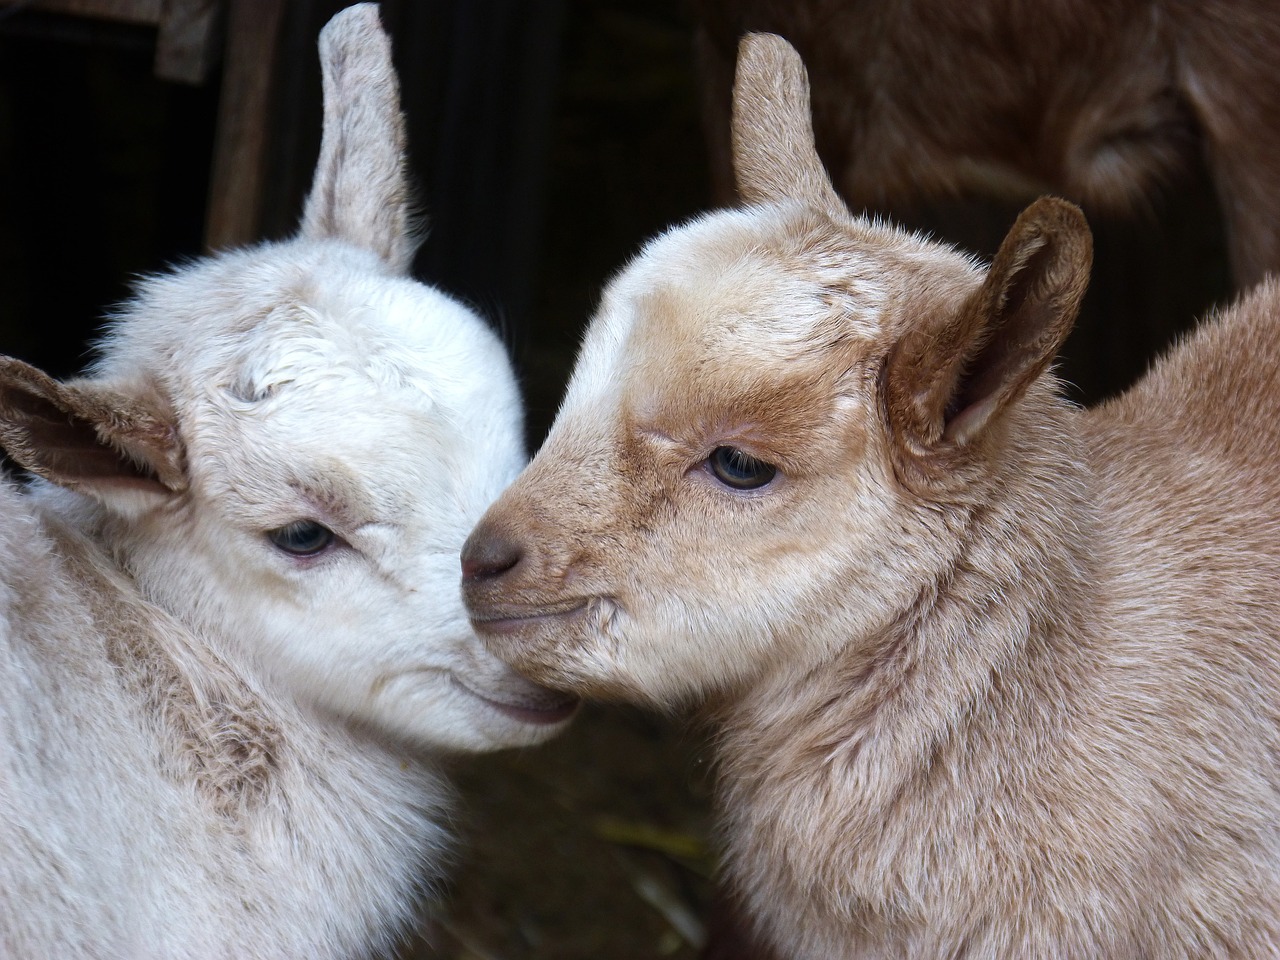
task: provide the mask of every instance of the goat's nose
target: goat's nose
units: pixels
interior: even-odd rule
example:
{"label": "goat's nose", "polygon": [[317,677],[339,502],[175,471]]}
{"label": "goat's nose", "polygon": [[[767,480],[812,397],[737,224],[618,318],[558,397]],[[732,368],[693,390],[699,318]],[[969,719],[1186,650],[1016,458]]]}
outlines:
{"label": "goat's nose", "polygon": [[461,568],[464,581],[474,581],[499,577],[517,566],[523,557],[523,549],[520,543],[506,534],[488,528],[482,523],[471,534],[463,547],[461,555]]}

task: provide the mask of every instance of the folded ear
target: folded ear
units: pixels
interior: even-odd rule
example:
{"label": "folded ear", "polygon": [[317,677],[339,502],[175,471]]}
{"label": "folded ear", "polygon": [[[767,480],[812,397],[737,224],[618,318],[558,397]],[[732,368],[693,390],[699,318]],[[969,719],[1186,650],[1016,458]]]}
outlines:
{"label": "folded ear", "polygon": [[0,356],[0,444],[22,467],[56,484],[87,494],[122,512],[135,512],[186,489],[185,454],[172,419],[159,411],[159,405],[111,391],[91,383],[61,384],[37,369],[15,359]]}
{"label": "folded ear", "polygon": [[892,350],[885,369],[885,400],[890,427],[907,448],[921,454],[942,447],[961,448],[973,442],[1017,400],[1051,363],[1074,324],[1088,283],[1092,253],[1091,233],[1080,209],[1065,201],[1045,196],[1022,212],[1002,243],[983,283],[953,315],[925,322],[907,332]]}
{"label": "folded ear", "polygon": [[733,94],[732,127],[733,164],[739,193],[744,203],[761,203],[797,200],[826,212],[847,216],[847,208],[839,197],[817,153],[812,124],[808,75],[799,54],[786,40],[774,34],[758,33],[745,36],[740,42]]}
{"label": "folded ear", "polygon": [[367,3],[348,7],[332,18],[320,33],[319,48],[323,79],[323,124],[321,148],[311,189],[304,208],[301,234],[313,238],[338,238],[372,251],[399,273],[407,273],[417,241],[410,226],[411,201],[406,172],[406,139],[397,78],[392,60],[390,40],[380,25],[377,4]]}

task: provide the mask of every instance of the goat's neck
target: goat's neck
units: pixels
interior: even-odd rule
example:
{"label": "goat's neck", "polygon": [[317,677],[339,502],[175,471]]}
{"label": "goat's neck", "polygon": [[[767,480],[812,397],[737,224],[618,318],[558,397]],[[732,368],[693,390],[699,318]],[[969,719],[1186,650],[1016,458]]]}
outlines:
{"label": "goat's neck", "polygon": [[244,884],[245,896],[261,902],[276,897],[293,904],[278,917],[287,924],[305,916],[315,930],[328,929],[349,955],[375,931],[391,927],[412,913],[447,840],[439,822],[445,797],[436,763],[319,712],[283,693],[209,644],[206,637],[144,598],[101,536],[97,509],[60,490],[38,493],[42,522],[73,585],[77,585],[98,629],[84,641],[99,644],[115,679],[163,779],[177,786],[182,805],[168,814],[182,817],[197,845],[189,857],[228,857],[222,868]]}
{"label": "goat's neck", "polygon": [[277,706],[267,703],[251,681],[201,641],[196,633],[144,599],[94,536],[90,516],[49,510],[44,517],[45,527],[72,579],[83,588],[83,599],[98,627],[105,655],[128,698],[149,720],[149,728],[160,741],[158,755],[167,774],[176,780],[189,781],[221,817],[238,818],[240,805],[253,802],[264,789],[284,740]]}
{"label": "goat's neck", "polygon": [[[772,676],[719,712],[723,804],[734,823],[727,835],[796,851],[796,857],[824,857],[792,834],[796,825],[834,816],[848,834],[874,838],[915,803],[904,803],[904,794],[931,791],[937,784],[930,771],[941,750],[997,750],[1019,738],[1019,729],[1041,729],[1068,719],[1071,678],[1085,671],[1094,641],[1092,626],[1095,571],[1103,564],[1091,504],[1089,475],[1069,427],[1073,415],[1063,410],[1064,422],[1047,449],[1015,451],[983,496],[972,501],[963,536],[952,555],[920,589],[914,603],[877,637],[851,638],[833,658],[801,674]],[[849,584],[850,603],[858,603],[857,584]]]}
{"label": "goat's neck", "polygon": [[[265,772],[284,750],[302,748],[300,741],[319,737],[331,750],[336,743],[348,744],[351,758],[360,758],[372,768],[381,765],[380,754],[397,770],[402,770],[410,754],[292,696],[246,662],[236,646],[153,602],[134,580],[110,533],[111,521],[93,502],[62,490],[48,488],[37,492],[44,524],[74,582],[84,586],[84,599],[100,628],[105,654],[134,702],[165,722],[153,725],[159,735],[170,737],[164,753],[192,770],[199,789],[219,797],[234,796],[238,802],[263,787]],[[237,739],[225,735],[230,729],[238,733]]]}

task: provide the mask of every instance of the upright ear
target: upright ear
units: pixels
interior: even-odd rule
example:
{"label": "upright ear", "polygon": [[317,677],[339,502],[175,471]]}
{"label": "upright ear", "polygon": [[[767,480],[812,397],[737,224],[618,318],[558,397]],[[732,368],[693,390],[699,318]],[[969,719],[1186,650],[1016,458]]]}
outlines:
{"label": "upright ear", "polygon": [[410,198],[405,166],[405,128],[389,39],[380,24],[377,4],[367,3],[349,7],[334,16],[320,33],[319,46],[323,78],[324,118],[320,156],[302,218],[301,235],[312,238],[338,238],[375,252],[398,273],[407,273],[417,241],[410,227]]}
{"label": "upright ear", "polygon": [[15,359],[0,356],[0,445],[24,468],[61,486],[83,492],[116,509],[132,512],[186,489],[185,453],[173,421],[154,405],[92,384],[61,384],[37,369]]}
{"label": "upright ear", "polygon": [[988,426],[1021,397],[1052,362],[1076,319],[1089,279],[1093,244],[1086,220],[1078,207],[1057,198],[1043,197],[1022,212],[1003,241],[982,285],[952,315],[924,321],[906,333],[891,352],[885,371],[885,395],[888,418],[896,436],[918,454],[944,445],[960,449],[978,438]]}
{"label": "upright ear", "polygon": [[732,125],[732,157],[739,195],[746,204],[798,200],[825,212],[847,216],[848,210],[838,195],[817,153],[811,118],[809,81],[804,64],[795,49],[780,36],[764,33],[747,34],[740,42],[733,94]]}

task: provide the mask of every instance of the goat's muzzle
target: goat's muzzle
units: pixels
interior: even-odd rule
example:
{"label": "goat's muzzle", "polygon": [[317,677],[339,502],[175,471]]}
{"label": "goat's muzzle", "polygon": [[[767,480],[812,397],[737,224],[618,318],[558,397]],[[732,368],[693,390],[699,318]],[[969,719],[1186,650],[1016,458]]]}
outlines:
{"label": "goat's muzzle", "polygon": [[516,569],[526,555],[522,544],[504,531],[482,521],[471,534],[464,545],[461,556],[461,565],[464,587],[469,587],[473,584],[494,582]]}
{"label": "goat's muzzle", "polygon": [[537,617],[542,611],[540,602],[530,603],[527,594],[531,585],[530,566],[535,566],[521,541],[499,524],[487,519],[477,526],[464,545],[461,555],[461,567],[463,595],[474,627],[484,636],[505,635],[520,632],[511,628],[530,616]]}
{"label": "goat's muzzle", "polygon": [[473,627],[485,640],[492,651],[522,671],[530,668],[529,658],[538,656],[534,648],[552,649],[569,635],[580,628],[589,606],[590,597],[564,593],[564,577],[549,575],[546,557],[500,522],[486,517],[475,529],[462,549],[461,562],[463,595]]}

